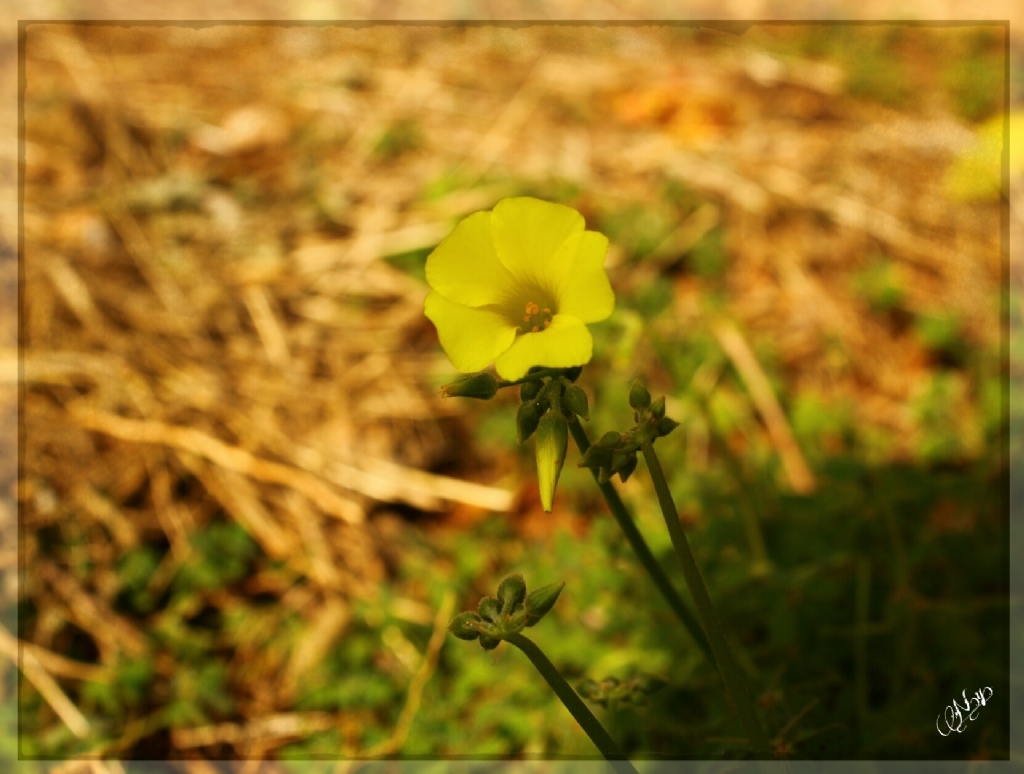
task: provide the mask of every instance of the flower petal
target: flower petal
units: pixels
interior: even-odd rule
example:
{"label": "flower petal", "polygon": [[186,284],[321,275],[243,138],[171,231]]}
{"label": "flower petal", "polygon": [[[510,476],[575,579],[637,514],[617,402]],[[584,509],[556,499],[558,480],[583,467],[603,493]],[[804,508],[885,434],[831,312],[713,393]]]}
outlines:
{"label": "flower petal", "polygon": [[517,328],[509,324],[504,316],[494,311],[471,308],[452,302],[436,291],[432,291],[425,297],[424,314],[435,324],[441,344],[453,365],[461,372],[471,372],[483,369],[499,355],[509,349],[515,339]]}
{"label": "flower petal", "polygon": [[512,276],[500,261],[495,251],[491,231],[491,212],[482,211],[465,218],[456,227],[435,249],[428,257],[426,263],[426,279],[431,288],[455,303],[471,307],[478,307],[490,304],[501,303],[515,282]]}
{"label": "flower petal", "polygon": [[522,286],[541,289],[554,297],[566,274],[570,271],[575,254],[565,243],[572,236],[584,231],[584,219],[579,213],[568,207],[528,197],[517,197],[501,200],[491,213],[491,231],[498,259]]}
{"label": "flower petal", "polygon": [[569,271],[564,278],[557,292],[559,312],[570,315],[585,323],[595,323],[606,319],[614,312],[615,298],[604,265],[608,247],[608,239],[601,233],[586,231],[579,235],[574,260]]}
{"label": "flower petal", "polygon": [[498,373],[503,379],[513,380],[522,378],[532,366],[563,368],[586,364],[592,357],[592,337],[585,325],[578,319],[568,315],[558,314],[553,317],[551,326],[545,330],[519,336],[508,350],[496,357],[495,364]]}

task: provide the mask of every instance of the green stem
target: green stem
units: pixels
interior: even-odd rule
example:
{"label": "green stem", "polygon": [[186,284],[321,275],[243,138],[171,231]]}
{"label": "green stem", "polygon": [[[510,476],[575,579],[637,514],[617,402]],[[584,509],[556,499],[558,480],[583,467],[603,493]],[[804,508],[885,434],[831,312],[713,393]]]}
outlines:
{"label": "green stem", "polygon": [[728,693],[754,752],[766,757],[772,757],[773,753],[768,739],[758,719],[742,676],[729,651],[725,638],[702,577],[692,553],[683,529],[663,471],[649,439],[641,438],[640,447],[648,467],[671,539],[709,642]]}
{"label": "green stem", "polygon": [[507,641],[524,652],[604,757],[619,774],[638,774],[637,770],[619,749],[615,742],[577,694],[564,679],[550,661],[533,641],[521,634],[516,634],[506,637]]}
{"label": "green stem", "polygon": [[[611,482],[600,483],[597,469],[590,470],[612,513],[640,561],[663,596],[689,633],[711,662],[715,664],[715,658],[698,621],[691,610],[687,606],[658,563]],[[586,453],[591,444],[582,425],[577,421],[569,421],[569,427],[581,455]]]}
{"label": "green stem", "polygon": [[561,368],[546,368],[538,370],[519,379],[510,381],[500,380],[498,382],[499,389],[514,386],[533,381],[538,381],[544,378],[561,375],[569,369]]}

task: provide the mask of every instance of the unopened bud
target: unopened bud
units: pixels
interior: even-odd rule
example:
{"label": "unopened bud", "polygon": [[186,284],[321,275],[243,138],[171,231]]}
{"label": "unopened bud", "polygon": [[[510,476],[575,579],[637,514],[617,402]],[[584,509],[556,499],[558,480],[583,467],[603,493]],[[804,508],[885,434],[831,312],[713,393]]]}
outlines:
{"label": "unopened bud", "polygon": [[665,398],[664,395],[651,403],[650,412],[655,419],[661,419],[665,414]]}
{"label": "unopened bud", "polygon": [[502,639],[490,635],[480,634],[480,646],[486,651],[494,650],[500,643]]}
{"label": "unopened bud", "polygon": [[480,617],[474,612],[470,611],[466,611],[454,617],[449,624],[448,629],[455,637],[463,640],[472,641],[481,635],[477,625],[480,621]]}
{"label": "unopened bud", "polygon": [[666,436],[679,426],[679,423],[672,419],[666,416],[662,416],[656,423],[654,428],[658,438],[660,437]]}
{"label": "unopened bud", "polygon": [[518,410],[516,419],[517,433],[517,437],[520,444],[524,443],[534,432],[537,428],[540,420],[540,413],[536,402],[526,402],[521,404]]}
{"label": "unopened bud", "polygon": [[520,397],[522,402],[529,402],[536,398],[542,388],[542,383],[538,380],[536,381],[527,381],[520,386]]}
{"label": "unopened bud", "polygon": [[629,392],[629,403],[631,407],[637,410],[647,409],[651,404],[651,395],[645,386],[641,383],[639,379],[634,379]]}
{"label": "unopened bud", "polygon": [[523,576],[518,573],[507,575],[501,582],[497,592],[497,600],[501,606],[501,614],[506,615],[512,614],[517,607],[521,605],[526,595],[526,585]]}
{"label": "unopened bud", "polygon": [[622,439],[622,435],[616,431],[607,432],[598,440],[597,445],[606,449],[613,449],[621,443]]}
{"label": "unopened bud", "polygon": [[442,394],[447,397],[466,397],[484,400],[489,400],[495,396],[498,390],[498,381],[490,372],[481,372],[462,377],[442,387]]}
{"label": "unopened bud", "polygon": [[554,495],[560,473],[565,460],[568,436],[567,422],[560,412],[552,411],[541,418],[537,431],[536,444],[536,456],[540,493],[543,510],[549,514],[552,509]]}
{"label": "unopened bud", "polygon": [[501,603],[494,597],[486,596],[479,601],[477,612],[482,619],[492,623],[498,620],[501,610]]}
{"label": "unopened bud", "polygon": [[610,462],[612,455],[612,450],[596,444],[589,446],[578,467],[591,468],[598,468]]}
{"label": "unopened bud", "polygon": [[626,461],[617,471],[622,482],[625,483],[636,469],[637,463],[637,456],[635,452],[628,454]]}
{"label": "unopened bud", "polygon": [[541,620],[553,607],[565,585],[564,581],[546,585],[536,589],[527,595],[524,604],[528,616],[526,626],[531,627]]}
{"label": "unopened bud", "polygon": [[570,384],[566,388],[563,398],[563,406],[570,412],[589,421],[589,415],[588,400],[586,394],[581,388],[574,384]]}

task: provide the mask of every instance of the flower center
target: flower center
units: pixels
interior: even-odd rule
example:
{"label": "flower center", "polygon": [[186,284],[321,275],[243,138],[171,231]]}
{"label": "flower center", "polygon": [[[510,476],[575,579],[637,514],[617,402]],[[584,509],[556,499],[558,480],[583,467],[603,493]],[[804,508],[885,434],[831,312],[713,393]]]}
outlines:
{"label": "flower center", "polygon": [[522,324],[518,327],[524,332],[532,332],[536,333],[549,327],[552,319],[552,310],[548,307],[543,307],[532,301],[526,303],[525,313],[522,319]]}

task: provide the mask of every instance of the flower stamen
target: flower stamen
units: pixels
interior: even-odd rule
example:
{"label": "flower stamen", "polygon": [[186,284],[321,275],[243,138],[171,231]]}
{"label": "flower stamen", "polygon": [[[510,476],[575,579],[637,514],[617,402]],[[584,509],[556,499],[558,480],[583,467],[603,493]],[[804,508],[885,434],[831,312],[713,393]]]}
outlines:
{"label": "flower stamen", "polygon": [[536,303],[530,300],[525,306],[525,310],[526,314],[523,318],[524,325],[519,326],[521,331],[536,333],[551,326],[552,313],[550,307],[542,307]]}

